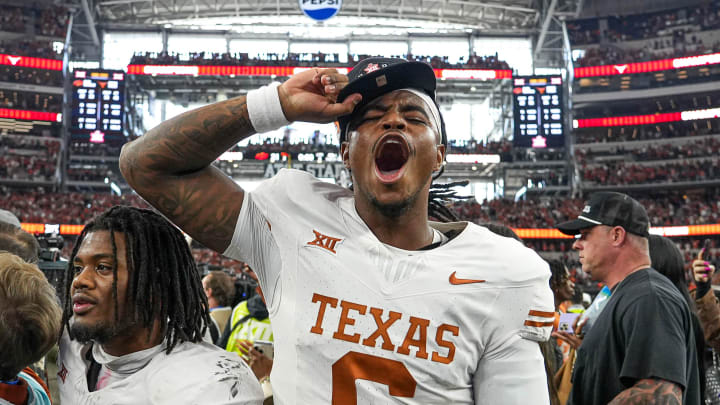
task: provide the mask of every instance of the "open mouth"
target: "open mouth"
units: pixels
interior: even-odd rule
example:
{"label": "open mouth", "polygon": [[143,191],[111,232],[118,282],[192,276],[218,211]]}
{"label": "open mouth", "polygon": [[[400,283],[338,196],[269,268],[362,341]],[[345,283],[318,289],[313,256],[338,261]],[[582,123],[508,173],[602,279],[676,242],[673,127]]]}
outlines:
{"label": "open mouth", "polygon": [[402,170],[409,158],[409,149],[407,144],[401,136],[395,135],[388,135],[381,139],[376,149],[375,160],[376,172],[381,181],[388,183],[394,182],[401,177],[403,170]]}

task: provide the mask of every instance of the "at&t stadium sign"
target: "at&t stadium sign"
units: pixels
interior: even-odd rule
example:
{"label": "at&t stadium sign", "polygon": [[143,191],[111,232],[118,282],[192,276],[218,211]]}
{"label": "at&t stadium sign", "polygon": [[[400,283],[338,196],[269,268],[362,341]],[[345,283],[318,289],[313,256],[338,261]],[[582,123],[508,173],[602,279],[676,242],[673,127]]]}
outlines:
{"label": "at&t stadium sign", "polygon": [[336,15],[340,9],[342,4],[342,0],[299,0],[299,5],[303,13],[310,18],[319,21],[324,21]]}

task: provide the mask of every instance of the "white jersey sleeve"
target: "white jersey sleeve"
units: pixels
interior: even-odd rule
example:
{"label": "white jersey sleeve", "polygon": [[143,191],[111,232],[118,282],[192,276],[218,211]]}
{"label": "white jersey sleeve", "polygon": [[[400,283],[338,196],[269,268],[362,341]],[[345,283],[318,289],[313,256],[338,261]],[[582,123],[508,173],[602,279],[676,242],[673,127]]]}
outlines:
{"label": "white jersey sleeve", "polygon": [[516,257],[508,266],[523,266],[523,273],[535,275],[517,287],[502,289],[494,305],[501,317],[490,319],[495,325],[493,334],[475,373],[473,380],[475,403],[527,404],[530,397],[533,404],[549,404],[549,398],[544,361],[538,342],[549,340],[555,318],[553,295],[548,284],[548,265],[533,252],[528,249],[517,251],[522,257]]}

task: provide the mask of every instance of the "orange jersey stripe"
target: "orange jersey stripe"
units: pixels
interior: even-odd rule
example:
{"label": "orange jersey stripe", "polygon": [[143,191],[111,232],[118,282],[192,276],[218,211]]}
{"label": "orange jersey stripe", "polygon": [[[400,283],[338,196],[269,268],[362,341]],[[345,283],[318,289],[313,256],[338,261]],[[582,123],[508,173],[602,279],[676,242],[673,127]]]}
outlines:
{"label": "orange jersey stripe", "polygon": [[528,320],[527,319],[524,323],[525,326],[527,326],[542,327],[553,326],[555,322],[554,321],[548,322],[540,322]]}
{"label": "orange jersey stripe", "polygon": [[530,310],[529,312],[529,316],[533,316],[550,318],[554,318],[555,316],[555,312],[547,312],[534,310]]}

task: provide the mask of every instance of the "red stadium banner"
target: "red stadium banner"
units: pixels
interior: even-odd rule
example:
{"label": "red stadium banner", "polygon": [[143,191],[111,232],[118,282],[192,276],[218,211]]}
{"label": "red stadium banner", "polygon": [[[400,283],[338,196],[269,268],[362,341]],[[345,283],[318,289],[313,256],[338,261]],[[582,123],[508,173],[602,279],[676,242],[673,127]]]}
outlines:
{"label": "red stadium banner", "polygon": [[573,120],[573,128],[603,127],[644,125],[668,122],[686,121],[704,119],[720,118],[720,108],[714,108],[712,109],[696,110],[679,112],[645,115],[597,118],[581,119]]}
{"label": "red stadium banner", "polygon": [[[127,73],[131,75],[174,76],[178,75],[187,76],[271,76],[286,77],[313,68],[309,67],[275,66],[214,66],[192,65],[127,65]],[[436,77],[443,79],[492,80],[499,79],[508,79],[512,77],[512,70],[472,69],[434,69]],[[351,68],[336,68],[340,73],[347,74]]]}
{"label": "red stadium banner", "polygon": [[62,60],[49,59],[5,54],[0,54],[0,65],[7,65],[21,67],[61,71],[62,69]]}
{"label": "red stadium banner", "polygon": [[0,108],[0,118],[7,118],[23,120],[48,121],[51,122],[62,122],[62,113],[57,113],[45,112],[25,110],[9,109],[4,109]]}
{"label": "red stadium banner", "polygon": [[[708,224],[706,225],[670,226],[666,227],[652,227],[649,233],[670,237],[713,235],[720,235],[720,224]],[[55,231],[59,228],[59,233],[63,235],[80,235],[84,225],[64,224],[59,225],[53,224],[31,223],[21,223],[22,229],[33,234],[43,234],[47,231]],[[515,228],[513,229],[521,239],[573,239],[573,236],[566,235],[555,229],[527,228]]]}
{"label": "red stadium banner", "polygon": [[635,63],[612,65],[606,65],[574,68],[574,74],[575,78],[606,76],[644,73],[693,67],[708,65],[720,64],[720,53],[709,54],[678,58]]}

